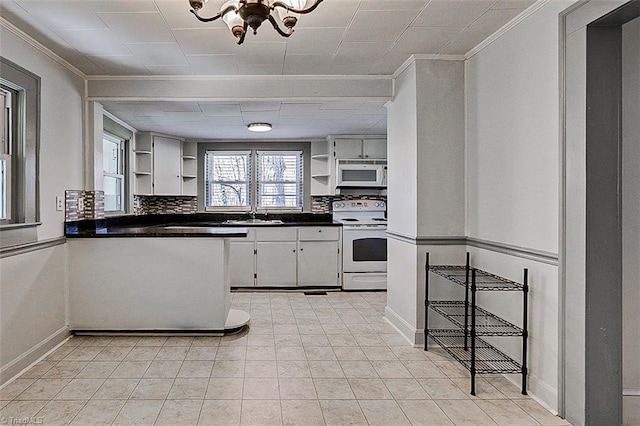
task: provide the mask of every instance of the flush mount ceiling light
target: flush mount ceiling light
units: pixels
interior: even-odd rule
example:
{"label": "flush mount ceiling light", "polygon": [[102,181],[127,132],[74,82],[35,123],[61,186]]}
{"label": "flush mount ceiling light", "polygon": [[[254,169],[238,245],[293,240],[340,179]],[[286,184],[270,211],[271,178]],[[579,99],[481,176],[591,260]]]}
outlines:
{"label": "flush mount ceiling light", "polygon": [[[199,12],[208,0],[189,0],[193,13],[197,19],[203,22],[210,22],[222,18],[236,38],[238,44],[242,44],[248,27],[252,27],[254,36],[263,21],[268,20],[282,37],[288,37],[293,33],[299,14],[305,14],[313,11],[324,0],[313,0],[311,7],[305,8],[307,2],[312,0],[230,0],[225,2],[217,14],[209,18],[200,17]],[[282,30],[271,12],[277,10],[281,21],[287,31]]]}
{"label": "flush mount ceiling light", "polygon": [[273,126],[269,123],[252,123],[247,126],[247,127],[249,131],[254,132],[267,132],[271,130]]}

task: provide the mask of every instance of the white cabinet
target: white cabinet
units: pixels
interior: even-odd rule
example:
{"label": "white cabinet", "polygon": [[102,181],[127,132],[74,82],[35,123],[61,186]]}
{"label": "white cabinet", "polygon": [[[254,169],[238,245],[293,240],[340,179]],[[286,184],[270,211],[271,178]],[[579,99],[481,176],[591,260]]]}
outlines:
{"label": "white cabinet", "polygon": [[154,170],[153,177],[154,183],[153,187],[154,191],[154,195],[182,195],[181,168],[181,140],[160,136],[153,136],[153,152]]}
{"label": "white cabinet", "polygon": [[297,244],[294,240],[293,242],[257,242],[256,257],[256,285],[259,287],[291,287],[296,286],[296,258]]}
{"label": "white cabinet", "polygon": [[310,192],[312,196],[319,196],[336,195],[335,183],[336,179],[336,159],[387,159],[387,141],[385,135],[329,135],[326,140],[312,141],[311,146],[311,179]]}
{"label": "white cabinet", "polygon": [[339,265],[338,242],[334,241],[299,241],[297,285],[300,286],[324,286],[337,285],[339,282]]}
{"label": "white cabinet", "polygon": [[186,142],[178,138],[147,132],[141,132],[136,135],[134,154],[134,195],[197,195],[197,142]]}
{"label": "white cabinet", "polygon": [[386,137],[382,136],[361,136],[351,137],[335,136],[333,140],[334,144],[335,158],[340,159],[358,159],[362,158],[379,159],[387,159],[387,154]]}
{"label": "white cabinet", "polygon": [[251,242],[231,242],[230,253],[229,258],[230,278],[231,285],[239,287],[250,287],[254,286],[255,278],[255,245],[253,241]]}
{"label": "white cabinet", "polygon": [[297,286],[335,286],[340,284],[340,279],[339,275],[340,267],[340,228],[336,227],[300,227],[298,237],[298,254],[297,261],[298,265],[297,282]]}
{"label": "white cabinet", "polygon": [[340,286],[340,227],[317,227],[311,226],[306,227],[260,227],[250,228],[248,235],[245,239],[235,238],[231,244],[229,259],[231,287],[255,287]]}

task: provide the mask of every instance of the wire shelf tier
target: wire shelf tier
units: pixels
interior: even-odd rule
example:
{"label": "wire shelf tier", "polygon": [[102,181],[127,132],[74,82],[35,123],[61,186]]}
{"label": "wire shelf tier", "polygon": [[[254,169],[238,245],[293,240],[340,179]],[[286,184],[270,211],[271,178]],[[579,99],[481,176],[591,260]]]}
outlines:
{"label": "wire shelf tier", "polygon": [[[522,329],[482,308],[476,306],[476,336],[521,336],[524,334]],[[465,309],[465,303],[462,301],[429,301],[429,307],[462,329],[464,329]],[[471,313],[471,306],[467,304],[467,314]],[[472,330],[470,322],[467,326],[468,330]]]}
{"label": "wire shelf tier", "polygon": [[[476,337],[475,342],[475,352],[476,356],[475,363],[476,374],[487,374],[491,373],[504,374],[522,373],[522,366],[507,355],[485,341]],[[457,361],[463,365],[467,370],[471,371],[471,350],[469,344],[467,350],[465,350],[463,331],[458,330],[438,329],[429,331],[429,337]]]}
{"label": "wire shelf tier", "polygon": [[[479,269],[475,269],[476,275],[476,289],[479,291],[519,291],[523,289],[523,284],[515,282]],[[434,265],[428,267],[430,271],[462,286],[466,286],[467,273],[466,266],[448,265]],[[468,276],[470,286],[471,284],[471,269]]]}

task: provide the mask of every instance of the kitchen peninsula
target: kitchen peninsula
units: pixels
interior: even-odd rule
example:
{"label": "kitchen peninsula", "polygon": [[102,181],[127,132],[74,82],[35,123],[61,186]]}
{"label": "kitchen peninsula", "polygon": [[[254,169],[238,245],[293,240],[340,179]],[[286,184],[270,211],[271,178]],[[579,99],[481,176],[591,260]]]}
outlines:
{"label": "kitchen peninsula", "polygon": [[226,333],[239,330],[250,321],[248,313],[230,309],[231,300],[228,265],[230,238],[247,236],[247,229],[240,227],[198,226],[176,226],[162,221],[171,218],[163,217],[154,224],[147,218],[141,220],[131,217],[69,222],[65,224],[69,250],[68,262],[69,278],[69,313],[70,331],[77,333]]}
{"label": "kitchen peninsula", "polygon": [[230,309],[231,301],[229,255],[232,239],[246,237],[252,227],[333,226],[331,215],[303,213],[296,214],[260,215],[249,220],[246,215],[199,213],[125,216],[69,221],[65,223],[65,234],[68,240],[69,300],[70,329],[76,333],[228,333],[242,328],[250,320],[247,313]]}

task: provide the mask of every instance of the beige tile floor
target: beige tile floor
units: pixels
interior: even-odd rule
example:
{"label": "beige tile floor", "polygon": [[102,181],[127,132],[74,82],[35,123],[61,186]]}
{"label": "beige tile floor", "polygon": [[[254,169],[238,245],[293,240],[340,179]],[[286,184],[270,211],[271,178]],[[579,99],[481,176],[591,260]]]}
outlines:
{"label": "beige tile floor", "polygon": [[550,413],[532,399],[520,394],[517,388],[502,376],[480,376],[476,398],[469,395],[468,373],[439,350],[426,352],[411,345],[382,319],[387,294],[373,292],[355,293],[329,292],[326,296],[297,293],[233,293],[233,307],[251,312],[251,329],[237,335],[221,337],[118,337],[96,336],[74,337],[18,378],[0,390],[0,422],[11,424],[26,423],[87,425],[98,424],[131,425],[367,425],[562,425],[568,423]]}

